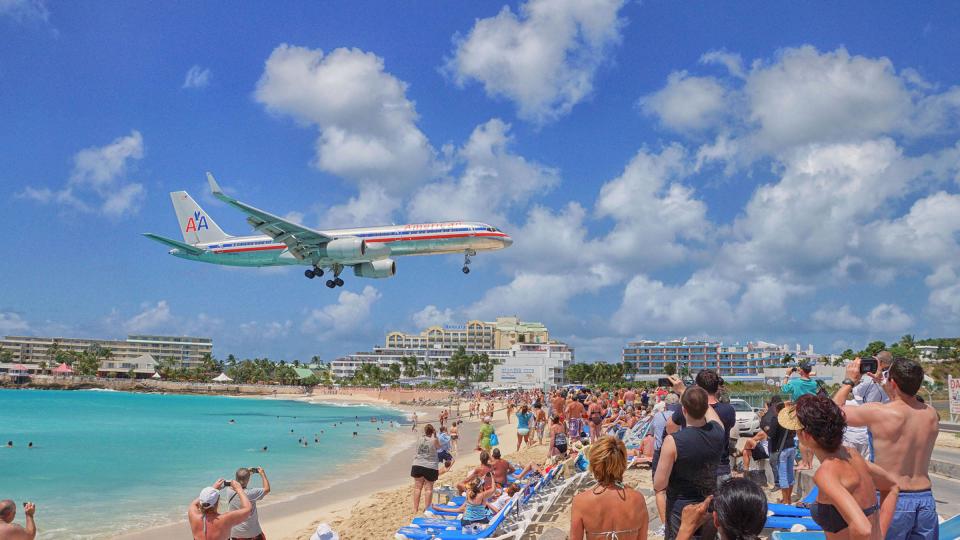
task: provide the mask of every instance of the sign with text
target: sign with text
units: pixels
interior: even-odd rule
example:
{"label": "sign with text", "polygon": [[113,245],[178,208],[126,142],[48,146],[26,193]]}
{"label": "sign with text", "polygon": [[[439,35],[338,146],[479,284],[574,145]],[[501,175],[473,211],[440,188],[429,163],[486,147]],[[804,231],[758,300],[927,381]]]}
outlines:
{"label": "sign with text", "polygon": [[949,404],[951,415],[960,415],[960,379],[948,376],[948,382]]}

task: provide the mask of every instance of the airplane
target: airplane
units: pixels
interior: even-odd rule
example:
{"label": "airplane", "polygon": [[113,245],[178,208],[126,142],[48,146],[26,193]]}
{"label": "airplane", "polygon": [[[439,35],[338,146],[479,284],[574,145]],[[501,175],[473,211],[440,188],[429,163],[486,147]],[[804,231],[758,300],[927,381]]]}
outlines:
{"label": "airplane", "polygon": [[145,232],[146,237],[170,247],[169,254],[189,260],[221,265],[252,267],[298,265],[307,265],[304,275],[310,279],[323,276],[328,269],[334,276],[325,283],[331,289],[345,285],[341,275],[345,267],[352,267],[355,276],[362,278],[390,278],[397,272],[394,257],[417,255],[464,253],[463,273],[468,275],[471,258],[479,252],[503,249],[513,244],[511,237],[499,229],[486,223],[457,221],[344,229],[315,230],[250,206],[225,194],[209,171],[206,175],[212,194],[218,199],[246,214],[246,220],[260,235],[234,236],[226,234],[185,190],[170,193],[184,242]]}

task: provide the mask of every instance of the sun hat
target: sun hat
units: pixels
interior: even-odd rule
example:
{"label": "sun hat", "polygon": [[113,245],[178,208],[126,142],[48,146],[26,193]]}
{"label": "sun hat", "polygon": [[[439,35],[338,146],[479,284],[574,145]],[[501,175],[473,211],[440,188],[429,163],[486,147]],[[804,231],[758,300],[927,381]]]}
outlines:
{"label": "sun hat", "polygon": [[339,536],[335,533],[327,523],[321,523],[313,534],[310,538],[310,540],[339,540]]}
{"label": "sun hat", "polygon": [[209,486],[204,488],[200,493],[199,498],[202,507],[209,508],[216,506],[219,500],[219,491]]}
{"label": "sun hat", "polygon": [[800,422],[796,414],[796,407],[794,403],[790,405],[786,406],[778,413],[778,423],[785,428],[792,431],[798,431],[803,430],[803,426]]}

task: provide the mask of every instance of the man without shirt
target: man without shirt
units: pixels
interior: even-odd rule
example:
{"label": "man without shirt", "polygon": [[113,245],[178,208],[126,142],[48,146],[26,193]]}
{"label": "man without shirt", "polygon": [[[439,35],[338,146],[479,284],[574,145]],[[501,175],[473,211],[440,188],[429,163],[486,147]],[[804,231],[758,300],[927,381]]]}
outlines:
{"label": "man without shirt", "polygon": [[26,516],[25,523],[25,527],[13,523],[16,516],[17,507],[14,501],[8,499],[0,501],[0,539],[7,540],[33,540],[37,532],[36,525],[34,520],[35,506],[33,503],[25,503],[24,509]]}
{"label": "man without shirt", "polygon": [[856,407],[845,406],[846,401],[860,378],[860,358],[847,365],[845,379],[833,399],[835,403],[843,408],[849,426],[867,426],[873,437],[875,464],[896,476],[900,492],[893,520],[886,536],[886,540],[916,539],[936,539],[938,535],[938,517],[928,472],[930,460],[939,429],[939,416],[935,409],[919,401],[916,395],[923,381],[923,370],[919,364],[906,358],[895,358],[888,369],[880,374],[879,381],[891,401],[887,403],[866,403]]}
{"label": "man without shirt", "polygon": [[232,528],[246,520],[253,508],[240,483],[233,480],[229,485],[236,492],[240,502],[240,508],[220,514],[218,510],[220,491],[225,484],[225,479],[219,478],[213,486],[204,488],[198,497],[188,506],[188,520],[194,540],[226,540],[230,537]]}

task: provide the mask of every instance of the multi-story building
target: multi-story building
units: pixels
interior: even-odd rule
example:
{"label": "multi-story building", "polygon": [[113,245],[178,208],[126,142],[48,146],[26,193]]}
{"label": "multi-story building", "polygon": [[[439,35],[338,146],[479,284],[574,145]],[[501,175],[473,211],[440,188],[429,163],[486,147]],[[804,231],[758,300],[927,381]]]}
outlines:
{"label": "multi-story building", "polygon": [[642,340],[628,343],[623,349],[622,362],[631,364],[633,374],[639,377],[665,374],[665,365],[672,364],[678,371],[685,365],[692,373],[705,368],[714,368],[723,376],[755,376],[763,373],[763,369],[780,365],[783,358],[788,354],[798,360],[803,359],[814,361],[819,359],[810,346],[806,351],[800,351],[799,346],[792,350],[786,346],[762,342],[750,342],[745,345],[726,345],[720,341],[688,341],[684,340],[658,341]]}
{"label": "multi-story building", "polygon": [[437,347],[455,349],[462,346],[469,351],[474,350],[506,349],[517,343],[549,343],[549,332],[542,323],[521,321],[516,317],[499,317],[493,322],[487,322],[472,320],[463,325],[432,326],[416,335],[396,331],[388,333],[385,340],[385,348],[432,348]]}
{"label": "multi-story building", "polygon": [[[442,376],[442,367],[461,346],[470,354],[486,354],[500,364],[495,370],[494,381],[507,384],[521,372],[511,372],[509,368],[533,370],[522,372],[535,376],[539,383],[523,383],[534,385],[545,385],[561,384],[565,381],[565,369],[574,361],[573,349],[564,344],[550,341],[548,329],[542,323],[522,322],[516,317],[498,317],[495,322],[470,321],[463,325],[433,326],[417,334],[398,332],[387,333],[384,347],[374,347],[372,351],[355,353],[331,362],[331,368],[335,377],[344,378],[352,376],[363,364],[373,364],[385,369],[393,364],[402,365],[401,357],[416,357],[421,374]],[[530,375],[523,377],[525,381],[530,380]]]}
{"label": "multi-story building", "polygon": [[110,350],[113,356],[101,364],[101,371],[126,372],[129,368],[144,369],[147,355],[154,360],[172,358],[179,362],[182,367],[189,368],[199,365],[204,355],[212,353],[212,339],[199,337],[140,335],[129,335],[126,340],[107,340],[83,338],[44,337],[22,336],[8,336],[0,342],[0,350],[11,352],[13,362],[36,364],[44,361],[50,367],[55,361],[49,351],[55,342],[61,351],[81,352],[95,346]]}

